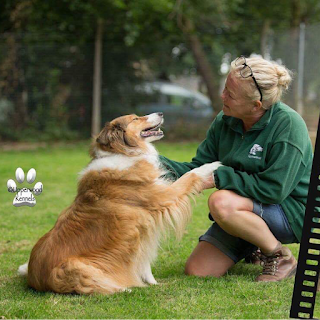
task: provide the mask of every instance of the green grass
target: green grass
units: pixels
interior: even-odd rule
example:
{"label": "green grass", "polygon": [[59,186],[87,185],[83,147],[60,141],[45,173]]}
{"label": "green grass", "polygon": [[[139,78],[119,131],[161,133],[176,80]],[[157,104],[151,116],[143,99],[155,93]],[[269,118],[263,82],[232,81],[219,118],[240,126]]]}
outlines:
{"label": "green grass", "polygon": [[[211,225],[207,217],[207,199],[209,192],[199,198],[194,209],[193,220],[189,225],[181,242],[177,243],[173,238],[163,244],[153,268],[154,277],[160,282],[158,286],[142,288],[134,288],[131,293],[127,292],[110,296],[97,295],[93,296],[61,295],[50,293],[38,293],[27,287],[25,279],[18,277],[16,272],[19,265],[25,263],[35,242],[52,227],[61,210],[71,203],[76,193],[77,173],[88,163],[87,143],[79,143],[72,146],[61,146],[31,151],[18,151],[2,152],[0,160],[0,240],[0,317],[13,318],[261,318],[288,318],[294,282],[290,279],[279,283],[255,283],[254,280],[261,270],[258,266],[248,265],[241,262],[232,268],[227,275],[219,279],[188,277],[183,274],[185,261],[198,241],[198,237]],[[12,206],[13,195],[6,191],[6,181],[10,178],[14,178],[15,169],[20,166],[26,171],[33,166],[37,171],[37,181],[42,181],[44,188],[43,194],[37,197],[37,204],[34,208],[24,207],[16,208]],[[176,160],[187,161],[195,154],[197,143],[174,144],[158,143],[157,146],[160,153]],[[297,257],[299,246],[295,245],[289,245]],[[320,317],[320,307],[316,305],[314,317]]]}

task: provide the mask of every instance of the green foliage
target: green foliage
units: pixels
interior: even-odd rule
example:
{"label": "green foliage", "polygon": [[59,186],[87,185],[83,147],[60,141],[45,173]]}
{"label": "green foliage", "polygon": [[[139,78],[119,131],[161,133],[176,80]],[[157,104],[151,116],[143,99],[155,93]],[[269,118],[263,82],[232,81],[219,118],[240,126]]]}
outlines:
{"label": "green foliage", "polygon": [[[12,102],[12,116],[0,131],[2,139],[22,137],[24,129],[54,132],[46,128],[55,126],[47,124],[48,120],[61,126],[61,131],[72,130],[88,136],[90,132],[92,95],[92,85],[94,42],[98,19],[104,21],[103,72],[103,121],[110,120],[115,114],[123,114],[136,106],[139,97],[134,90],[135,85],[145,80],[164,79],[197,74],[197,67],[186,34],[182,31],[181,20],[188,19],[195,28],[189,32],[196,34],[211,66],[218,92],[221,78],[220,69],[222,58],[226,53],[231,53],[231,59],[241,54],[259,53],[262,31],[265,21],[270,21],[271,32],[277,33],[282,30],[288,30],[301,21],[311,23],[320,22],[320,6],[318,0],[302,1],[283,1],[273,0],[262,2],[258,0],[161,0],[157,1],[147,0],[126,1],[122,0],[98,0],[94,1],[78,0],[67,1],[63,0],[5,0],[0,2],[0,95]],[[319,87],[315,76],[316,66],[309,66],[308,72],[313,75],[306,80],[311,87]],[[295,58],[294,50],[288,44],[285,63],[289,65]],[[285,34],[276,39],[275,46],[285,38],[291,38]],[[65,137],[62,133],[53,136]]]}

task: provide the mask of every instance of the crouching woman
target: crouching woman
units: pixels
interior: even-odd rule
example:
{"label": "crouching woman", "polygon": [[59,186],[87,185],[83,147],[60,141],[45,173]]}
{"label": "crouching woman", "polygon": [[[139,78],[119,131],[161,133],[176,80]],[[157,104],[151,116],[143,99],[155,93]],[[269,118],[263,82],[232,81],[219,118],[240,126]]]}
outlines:
{"label": "crouching woman", "polygon": [[312,147],[305,122],[299,114],[281,101],[282,94],[288,87],[291,81],[290,71],[283,66],[260,58],[249,58],[239,57],[232,63],[222,95],[223,110],[219,113],[209,128],[206,138],[199,146],[196,155],[191,162],[177,162],[161,156],[161,162],[177,178],[194,168],[210,162],[221,161],[224,165],[213,172],[203,189],[214,188],[219,189],[211,194],[208,200],[209,216],[213,223],[206,233],[200,236],[198,244],[187,261],[185,272],[189,275],[221,277],[235,264],[260,248],[264,262],[262,274],[257,277],[256,281],[279,281],[295,274],[297,263],[290,250],[282,244],[299,243],[301,239],[312,161]]}

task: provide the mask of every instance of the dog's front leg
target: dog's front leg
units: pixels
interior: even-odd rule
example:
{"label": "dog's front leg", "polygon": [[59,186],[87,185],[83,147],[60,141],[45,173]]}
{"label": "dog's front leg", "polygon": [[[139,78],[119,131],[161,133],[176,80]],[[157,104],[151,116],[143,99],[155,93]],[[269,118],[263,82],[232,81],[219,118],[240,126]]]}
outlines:
{"label": "dog's front leg", "polygon": [[157,282],[154,277],[151,270],[151,266],[149,262],[144,266],[144,269],[142,275],[142,280],[148,284],[157,285]]}
{"label": "dog's front leg", "polygon": [[160,228],[165,232],[166,227],[171,227],[174,229],[178,239],[182,237],[185,227],[191,216],[192,211],[191,208],[190,197],[199,194],[204,188],[207,180],[218,167],[222,165],[221,162],[217,162],[206,164],[189,172],[188,172],[170,185],[163,185],[155,184],[154,188],[150,194],[150,199],[149,204],[156,204],[157,206],[149,208],[151,212],[158,213],[155,217]]}
{"label": "dog's front leg", "polygon": [[223,164],[219,161],[208,163],[203,165],[188,172],[176,181],[166,190],[170,193],[171,197],[177,197],[185,195],[196,194],[202,191],[205,181],[212,175],[214,170],[218,169]]}

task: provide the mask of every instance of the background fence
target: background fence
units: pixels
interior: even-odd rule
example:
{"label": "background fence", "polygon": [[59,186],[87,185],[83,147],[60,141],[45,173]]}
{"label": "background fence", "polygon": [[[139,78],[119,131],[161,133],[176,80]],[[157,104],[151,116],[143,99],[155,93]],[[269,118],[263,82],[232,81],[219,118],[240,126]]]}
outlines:
{"label": "background fence", "polygon": [[[74,36],[60,33],[41,34],[28,32],[20,34],[7,33],[0,35],[0,140],[30,140],[75,139],[90,137],[92,112],[93,90],[94,40],[80,44],[74,42]],[[102,89],[101,93],[102,105],[102,123],[119,115],[135,112],[139,114],[157,111],[164,111],[166,120],[173,119],[175,125],[167,121],[168,127],[174,127],[169,137],[196,138],[203,137],[203,133],[214,116],[210,108],[217,110],[221,104],[219,97],[230,62],[241,53],[248,55],[261,52],[259,43],[248,52],[243,52],[241,44],[238,51],[215,49],[214,44],[203,48],[215,71],[216,93],[217,100],[212,103],[204,98],[207,91],[187,43],[173,40],[162,43],[157,41],[146,44],[125,45],[121,42],[106,37],[103,41],[102,52]],[[263,45],[265,57],[281,62],[294,72],[294,81],[284,101],[300,112],[305,119],[310,130],[316,130],[319,112],[320,78],[317,73],[320,68],[320,24],[315,24],[289,30],[280,29],[269,32]],[[158,88],[165,83],[178,84],[187,90],[172,86]],[[150,86],[158,85],[157,89],[150,95]],[[219,30],[215,30],[215,37],[219,37]],[[240,35],[234,34],[235,40]],[[220,36],[225,35],[220,30]],[[193,93],[200,92],[202,96]]]}

